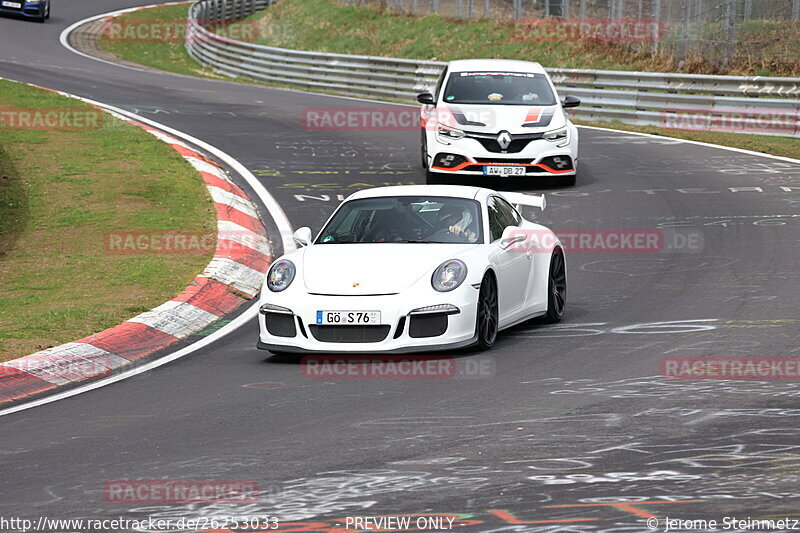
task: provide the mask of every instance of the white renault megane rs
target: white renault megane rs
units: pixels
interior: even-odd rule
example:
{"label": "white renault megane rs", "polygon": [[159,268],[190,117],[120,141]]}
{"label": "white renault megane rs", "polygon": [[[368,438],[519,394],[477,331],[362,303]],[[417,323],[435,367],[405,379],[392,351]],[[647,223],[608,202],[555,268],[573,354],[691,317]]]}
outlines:
{"label": "white renault megane rs", "polygon": [[337,209],[314,239],[310,228],[300,228],[293,234],[299,248],[275,260],[267,274],[260,299],[260,338],[257,347],[277,352],[378,352],[391,353],[454,348],[476,345],[486,350],[494,344],[498,331],[533,317],[543,316],[555,323],[563,317],[566,294],[566,266],[562,244],[551,230],[522,218],[518,209],[521,205],[545,208],[544,197],[462,186],[416,185],[377,188],[353,193]]}
{"label": "white renault megane rs", "polygon": [[489,59],[485,60],[462,60],[450,62],[441,75],[434,92],[420,94],[417,98],[421,105],[421,142],[422,162],[430,183],[445,175],[495,177],[499,179],[517,178],[530,180],[546,176],[558,176],[563,185],[575,184],[578,158],[578,132],[563,109],[579,106],[581,100],[571,95],[560,101],[551,79],[539,63],[522,61]]}

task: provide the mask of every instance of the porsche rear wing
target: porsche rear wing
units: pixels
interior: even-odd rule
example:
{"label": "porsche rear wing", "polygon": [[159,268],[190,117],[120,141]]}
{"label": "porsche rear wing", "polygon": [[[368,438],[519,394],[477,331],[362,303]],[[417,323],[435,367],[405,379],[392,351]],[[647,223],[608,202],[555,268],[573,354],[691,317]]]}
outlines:
{"label": "porsche rear wing", "polygon": [[499,192],[504,198],[519,209],[520,206],[539,207],[543,212],[546,205],[545,195],[528,195],[523,193],[513,192]]}

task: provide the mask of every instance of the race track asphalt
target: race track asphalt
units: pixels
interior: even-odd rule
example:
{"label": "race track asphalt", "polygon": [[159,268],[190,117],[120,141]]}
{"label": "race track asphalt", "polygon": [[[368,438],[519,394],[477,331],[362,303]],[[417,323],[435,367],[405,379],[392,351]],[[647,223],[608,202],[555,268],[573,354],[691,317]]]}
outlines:
{"label": "race track asphalt", "polygon": [[[655,253],[569,253],[569,293],[566,319],[558,326],[523,324],[501,335],[491,353],[455,353],[459,366],[472,375],[459,379],[322,379],[305,377],[301,365],[255,349],[256,325],[252,323],[188,357],[135,378],[68,399],[0,418],[0,517],[116,518],[277,515],[283,523],[308,521],[308,531],[332,530],[348,516],[411,514],[457,514],[468,531],[647,531],[646,516],[694,519],[800,516],[800,383],[796,381],[693,381],[661,378],[664,357],[717,356],[800,357],[800,253],[800,164],[669,140],[581,128],[581,169],[576,188],[519,187],[548,194],[548,210],[531,216],[557,230],[660,230],[678,245]],[[293,226],[318,228],[344,194],[368,186],[421,182],[417,132],[312,131],[304,127],[301,114],[308,108],[379,106],[350,99],[126,69],[78,56],[59,45],[58,36],[67,25],[89,16],[147,2],[115,0],[59,0],[47,25],[0,17],[0,76],[70,92],[129,110],[202,139],[231,154],[256,174],[285,210]],[[103,488],[113,480],[252,480],[266,493],[248,505],[147,503],[129,504],[107,501]]]}

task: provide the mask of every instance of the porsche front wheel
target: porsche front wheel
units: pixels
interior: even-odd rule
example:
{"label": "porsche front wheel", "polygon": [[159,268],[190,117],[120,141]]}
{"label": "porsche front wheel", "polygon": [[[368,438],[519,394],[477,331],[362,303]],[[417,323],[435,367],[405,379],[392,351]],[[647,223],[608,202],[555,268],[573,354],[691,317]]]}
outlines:
{"label": "porsche front wheel", "polygon": [[495,342],[498,330],[498,295],[496,282],[491,276],[487,275],[482,281],[479,293],[476,325],[477,333],[477,342],[480,349],[487,350],[492,347]]}
{"label": "porsche front wheel", "polygon": [[566,301],[567,286],[566,283],[566,269],[563,251],[557,247],[553,252],[551,259],[548,280],[548,293],[547,312],[545,316],[545,321],[549,323],[555,323],[560,322],[563,317]]}

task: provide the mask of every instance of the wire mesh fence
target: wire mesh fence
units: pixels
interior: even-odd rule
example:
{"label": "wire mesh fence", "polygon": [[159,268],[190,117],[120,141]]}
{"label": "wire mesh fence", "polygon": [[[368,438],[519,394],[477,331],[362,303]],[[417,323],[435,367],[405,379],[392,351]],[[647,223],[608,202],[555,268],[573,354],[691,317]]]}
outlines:
{"label": "wire mesh fence", "polygon": [[749,64],[768,75],[772,64],[784,73],[800,60],[800,0],[342,0],[346,4],[371,6],[394,13],[420,16],[435,14],[458,19],[490,19],[513,22],[519,26],[514,35],[529,34],[531,38],[540,39],[619,43],[637,52],[652,54],[668,54],[683,62],[699,59],[718,65],[729,65],[735,62]]}
{"label": "wire mesh fence", "polygon": [[[560,95],[581,97],[582,105],[571,110],[580,119],[607,122],[618,120],[624,123],[706,131],[727,131],[800,138],[800,78],[752,76],[717,76],[701,74],[590,70],[547,68]],[[269,4],[271,0],[200,0],[189,9],[185,47],[189,54],[200,63],[223,75],[248,78],[262,82],[335,92],[348,95],[414,102],[416,94],[432,90],[446,64],[442,62],[402,58],[354,55],[287,49],[240,41],[213,32],[218,21],[234,21]]]}

